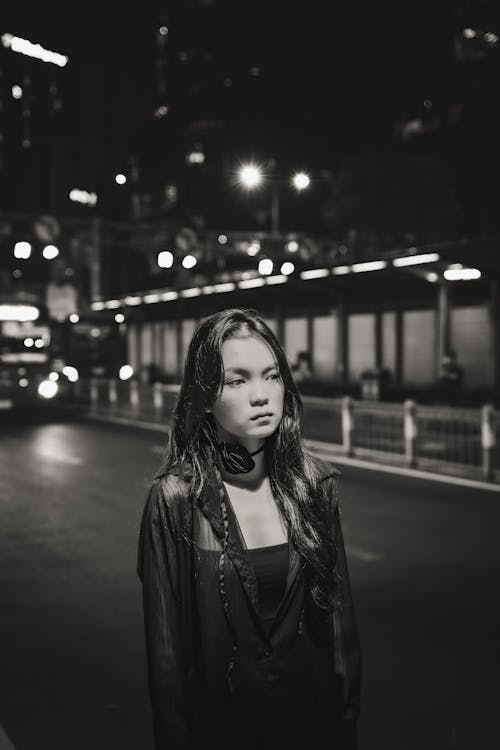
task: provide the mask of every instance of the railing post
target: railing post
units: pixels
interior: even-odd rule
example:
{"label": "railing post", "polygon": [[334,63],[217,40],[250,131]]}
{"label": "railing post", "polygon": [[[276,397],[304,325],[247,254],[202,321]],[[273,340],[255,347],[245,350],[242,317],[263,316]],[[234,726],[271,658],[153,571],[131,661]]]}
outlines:
{"label": "railing post", "polygon": [[417,430],[416,405],[414,401],[408,398],[404,403],[404,427],[405,449],[406,463],[407,461],[408,466],[413,467],[416,465],[416,441],[418,432]]}
{"label": "railing post", "polygon": [[163,392],[162,388],[161,383],[155,382],[153,385],[153,403],[155,411],[161,413],[163,408]]}
{"label": "railing post", "polygon": [[98,383],[97,379],[91,377],[90,382],[90,400],[91,410],[96,411],[97,409],[99,394],[98,387]]}
{"label": "railing post", "polygon": [[495,466],[494,453],[496,441],[495,436],[494,413],[494,406],[491,404],[486,404],[481,407],[481,434],[482,456],[482,466],[485,479],[489,480],[493,479],[494,470]]}
{"label": "railing post", "polygon": [[345,455],[349,456],[353,456],[352,435],[354,427],[353,405],[351,396],[344,396],[342,399],[342,424],[343,446]]}
{"label": "railing post", "polygon": [[129,392],[130,404],[134,412],[137,412],[139,408],[139,388],[137,380],[133,379],[134,380],[130,380],[130,390]]}
{"label": "railing post", "polygon": [[108,380],[108,400],[111,407],[114,408],[116,407],[117,399],[117,385],[116,380],[112,378]]}

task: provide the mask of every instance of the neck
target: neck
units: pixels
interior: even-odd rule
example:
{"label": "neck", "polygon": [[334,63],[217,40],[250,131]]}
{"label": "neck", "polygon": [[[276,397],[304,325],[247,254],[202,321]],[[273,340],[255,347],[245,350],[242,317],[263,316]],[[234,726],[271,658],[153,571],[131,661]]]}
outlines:
{"label": "neck", "polygon": [[[249,473],[233,474],[228,472],[221,468],[221,474],[222,478],[226,483],[247,488],[253,488],[259,485],[262,481],[268,475],[266,458],[265,457],[265,451],[261,451],[252,457],[255,464],[254,468]],[[252,452],[258,448],[253,448]]]}

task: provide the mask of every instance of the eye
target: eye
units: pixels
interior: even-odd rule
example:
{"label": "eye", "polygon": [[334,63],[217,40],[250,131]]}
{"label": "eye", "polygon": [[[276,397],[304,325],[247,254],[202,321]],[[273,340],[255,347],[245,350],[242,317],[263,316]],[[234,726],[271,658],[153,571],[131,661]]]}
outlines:
{"label": "eye", "polygon": [[225,383],[225,385],[232,387],[239,384],[245,382],[240,378],[236,379],[234,379]]}
{"label": "eye", "polygon": [[276,372],[277,373],[272,373],[267,377],[276,380],[280,378],[280,373]]}

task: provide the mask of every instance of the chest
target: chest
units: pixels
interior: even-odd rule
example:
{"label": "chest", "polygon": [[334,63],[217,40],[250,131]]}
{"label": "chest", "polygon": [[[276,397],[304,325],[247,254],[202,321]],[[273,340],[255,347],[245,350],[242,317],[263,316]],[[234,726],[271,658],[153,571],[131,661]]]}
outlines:
{"label": "chest", "polygon": [[248,490],[227,484],[225,486],[236,518],[247,548],[255,548],[281,544],[287,541],[287,528],[272,494],[269,482],[267,479],[258,490]]}

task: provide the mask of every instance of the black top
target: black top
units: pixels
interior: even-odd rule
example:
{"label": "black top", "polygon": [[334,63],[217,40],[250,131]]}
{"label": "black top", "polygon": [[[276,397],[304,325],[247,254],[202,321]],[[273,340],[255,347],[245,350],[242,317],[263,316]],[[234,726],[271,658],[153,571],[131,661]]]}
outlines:
{"label": "black top", "polygon": [[246,550],[256,577],[258,590],[260,615],[266,626],[266,630],[269,631],[285,592],[288,569],[288,542],[282,544],[248,549]]}
{"label": "black top", "polygon": [[[221,565],[225,530],[217,481],[210,479],[199,502],[192,503],[182,472],[159,476],[153,484],[144,509],[139,542],[138,571],[143,583],[144,607],[150,695],[152,704],[156,750],[202,750],[206,748],[249,750],[343,750],[355,748],[355,724],[359,712],[360,668],[359,642],[350,591],[337,499],[336,470],[323,464],[325,513],[338,550],[337,569],[341,582],[340,597],[342,606],[324,618],[306,597],[307,585],[302,561],[292,541],[288,540],[288,566],[285,589],[270,625],[261,618],[274,611],[281,592],[285,557],[282,544],[273,550],[247,550],[227,493],[226,498],[229,526],[227,553]],[[229,609],[227,614],[221,604],[220,581],[222,570]],[[266,578],[270,553],[274,558],[272,579]]]}

